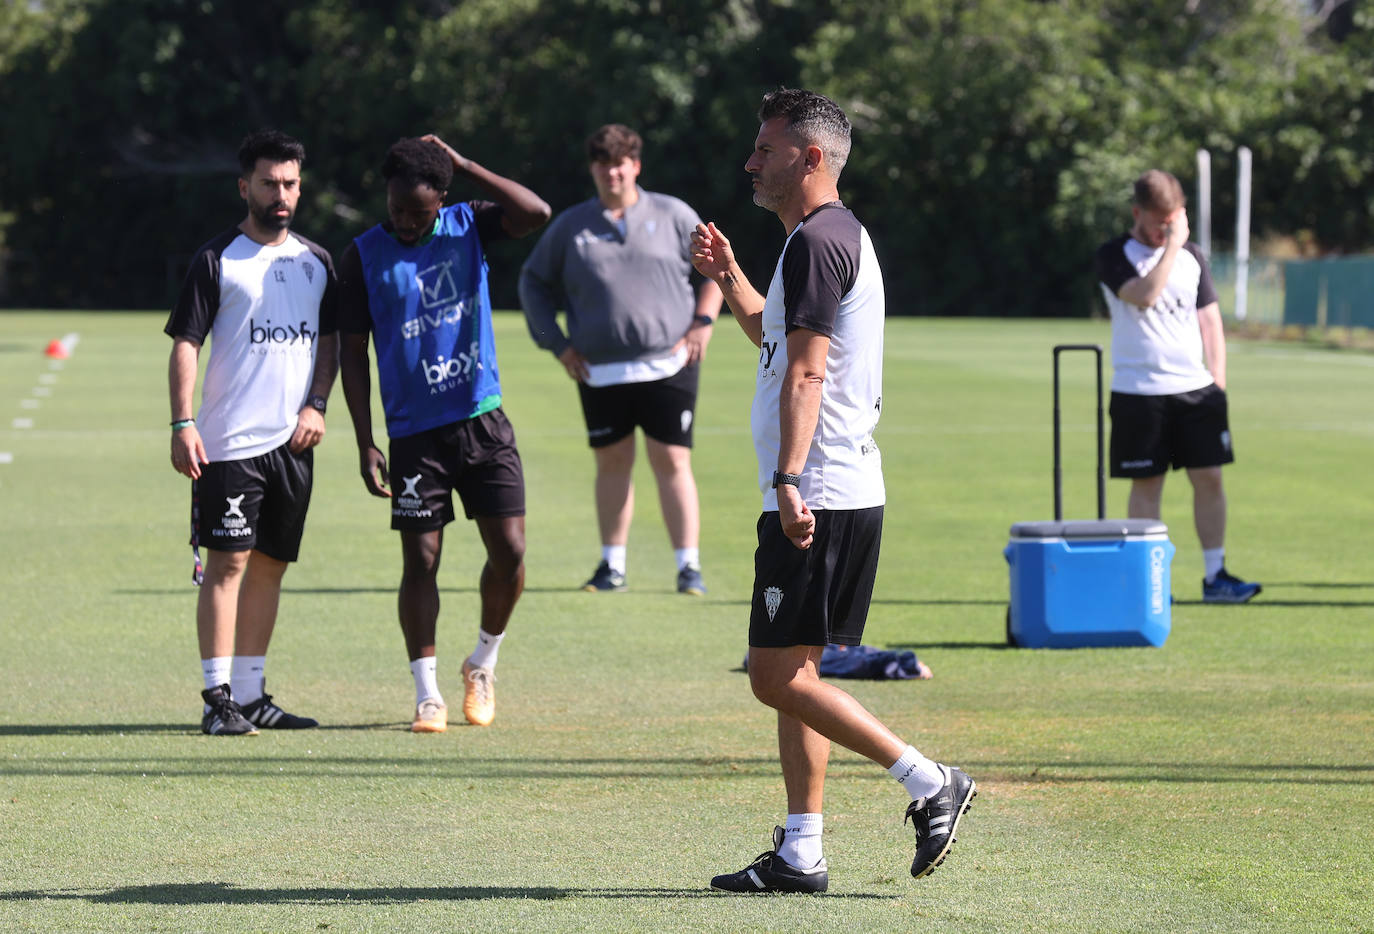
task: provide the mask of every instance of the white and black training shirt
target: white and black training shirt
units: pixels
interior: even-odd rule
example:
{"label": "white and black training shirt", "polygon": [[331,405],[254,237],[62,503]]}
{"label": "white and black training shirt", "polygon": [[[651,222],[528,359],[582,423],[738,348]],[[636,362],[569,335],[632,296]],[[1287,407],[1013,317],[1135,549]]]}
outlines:
{"label": "white and black training shirt", "polygon": [[281,245],[261,245],[234,228],[209,241],[197,251],[164,331],[174,338],[187,338],[202,346],[210,336],[210,355],[204,377],[197,426],[210,461],[242,460],[272,451],[290,439],[311,384],[318,336],[336,331],[334,309],[337,287],[332,259],[326,250],[292,231]]}
{"label": "white and black training shirt", "polygon": [[1096,267],[1112,320],[1112,391],[1140,395],[1170,395],[1189,392],[1211,385],[1214,379],[1207,368],[1197,310],[1219,301],[1206,260],[1198,245],[1189,241],[1177,252],[1165,289],[1151,307],[1143,309],[1119,298],[1118,291],[1130,280],[1147,275],[1163,257],[1164,247],[1152,248],[1124,233],[1102,245],[1096,254]]}
{"label": "white and black training shirt", "polygon": [[882,275],[870,237],[853,213],[840,202],[832,202],[811,212],[788,236],[768,289],[763,311],[761,347],[751,419],[765,512],[779,508],[771,482],[780,452],[780,394],[787,363],[786,335],[799,327],[830,337],[819,416],[800,484],[801,497],[811,509],[861,509],[884,505],[885,495],[880,454],[872,436],[880,416],[885,305]]}

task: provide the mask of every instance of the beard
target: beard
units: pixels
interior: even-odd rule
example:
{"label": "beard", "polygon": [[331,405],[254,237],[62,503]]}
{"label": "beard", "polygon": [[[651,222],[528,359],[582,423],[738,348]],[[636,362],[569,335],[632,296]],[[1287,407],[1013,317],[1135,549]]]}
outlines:
{"label": "beard", "polygon": [[266,205],[253,204],[250,209],[256,222],[265,229],[274,230],[283,230],[289,227],[294,217],[294,211],[287,208],[288,214],[284,217],[279,216],[275,213],[280,209],[286,207],[285,203],[277,202]]}

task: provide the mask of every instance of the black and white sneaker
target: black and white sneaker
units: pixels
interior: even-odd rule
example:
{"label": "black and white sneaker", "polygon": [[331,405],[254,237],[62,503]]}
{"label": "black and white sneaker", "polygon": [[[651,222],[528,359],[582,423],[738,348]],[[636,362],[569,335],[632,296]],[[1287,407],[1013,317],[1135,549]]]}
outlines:
{"label": "black and white sneaker", "polygon": [[944,859],[956,839],[955,835],[962,815],[969,810],[972,798],[977,794],[975,782],[958,768],[938,765],[945,778],[944,786],[933,796],[912,801],[906,811],[905,817],[914,823],[916,839],[916,854],[911,867],[911,875],[918,879],[932,872]]}
{"label": "black and white sneaker", "polygon": [[257,735],[258,731],[244,716],[238,704],[232,700],[229,684],[222,684],[215,688],[202,691],[201,695],[208,710],[203,713],[201,729],[203,733],[209,735]]}
{"label": "black and white sneaker", "polygon": [[304,729],[318,727],[318,721],[312,718],[298,716],[289,713],[273,703],[271,694],[264,694],[260,698],[245,705],[241,708],[244,716],[249,722],[263,728],[274,729]]}
{"label": "black and white sneaker", "polygon": [[824,893],[828,886],[827,864],[823,857],[812,869],[799,869],[784,861],[777,853],[784,839],[784,828],[775,826],[773,833],[773,850],[760,855],[751,865],[738,872],[716,876],[710,881],[711,888],[721,891],[752,894],[771,893]]}
{"label": "black and white sneaker", "polygon": [[607,562],[603,560],[598,566],[589,580],[582,586],[582,590],[588,592],[619,592],[627,590],[626,577],[624,573],[611,568]]}

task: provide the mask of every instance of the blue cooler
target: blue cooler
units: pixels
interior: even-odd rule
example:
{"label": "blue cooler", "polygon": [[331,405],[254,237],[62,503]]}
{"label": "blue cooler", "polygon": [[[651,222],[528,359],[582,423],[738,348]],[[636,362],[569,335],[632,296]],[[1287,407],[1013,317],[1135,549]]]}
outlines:
{"label": "blue cooler", "polygon": [[1013,525],[1004,554],[1010,569],[1010,603],[1007,623],[1008,641],[1017,646],[1059,648],[1163,645],[1171,626],[1170,564],[1175,551],[1163,522],[1148,519],[1022,521]]}

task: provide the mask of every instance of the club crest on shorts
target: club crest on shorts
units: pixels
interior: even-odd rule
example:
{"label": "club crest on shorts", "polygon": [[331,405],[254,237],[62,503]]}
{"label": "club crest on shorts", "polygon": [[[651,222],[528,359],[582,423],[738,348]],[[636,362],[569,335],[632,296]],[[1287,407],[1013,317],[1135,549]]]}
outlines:
{"label": "club crest on shorts", "polygon": [[770,622],[774,620],[776,613],[780,606],[783,598],[783,593],[779,588],[772,586],[765,588],[763,594],[765,606]]}
{"label": "club crest on shorts", "polygon": [[401,495],[405,497],[418,497],[418,492],[416,487],[422,475],[418,474],[412,477],[402,477],[404,485],[404,489]]}

